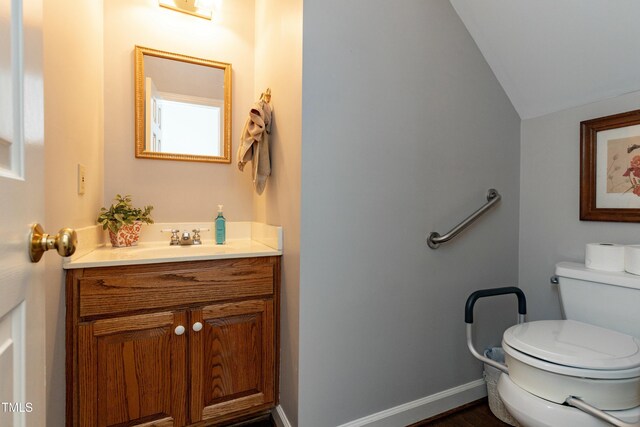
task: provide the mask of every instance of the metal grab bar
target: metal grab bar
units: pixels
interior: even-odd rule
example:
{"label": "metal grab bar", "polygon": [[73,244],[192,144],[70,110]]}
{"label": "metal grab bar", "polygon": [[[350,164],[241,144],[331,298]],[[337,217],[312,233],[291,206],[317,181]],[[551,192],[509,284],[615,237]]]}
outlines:
{"label": "metal grab bar", "polygon": [[441,236],[439,233],[435,232],[430,233],[427,239],[428,246],[432,249],[437,249],[441,243],[447,242],[455,237],[470,225],[483,214],[493,206],[501,199],[501,196],[496,189],[489,189],[487,195],[487,203],[468,217],[446,234]]}
{"label": "metal grab bar", "polygon": [[586,413],[604,421],[614,426],[619,427],[639,427],[640,423],[628,423],[585,402],[581,399],[573,396],[570,396],[564,401],[569,405],[574,407]]}

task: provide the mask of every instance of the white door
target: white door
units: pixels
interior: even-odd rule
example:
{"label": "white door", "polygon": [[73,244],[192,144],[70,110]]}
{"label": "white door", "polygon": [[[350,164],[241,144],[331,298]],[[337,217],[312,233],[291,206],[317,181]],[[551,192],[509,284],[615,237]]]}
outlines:
{"label": "white door", "polygon": [[145,150],[153,152],[162,152],[162,116],[161,99],[159,96],[158,91],[153,81],[150,77],[147,77],[145,83],[145,106],[146,116],[145,121],[146,125],[145,140],[146,141]]}
{"label": "white door", "polygon": [[27,426],[46,426],[45,417],[44,274],[43,263],[31,263],[27,249],[27,242],[31,224],[44,221],[44,140],[42,50],[42,0],[1,0],[0,5],[0,427]]}

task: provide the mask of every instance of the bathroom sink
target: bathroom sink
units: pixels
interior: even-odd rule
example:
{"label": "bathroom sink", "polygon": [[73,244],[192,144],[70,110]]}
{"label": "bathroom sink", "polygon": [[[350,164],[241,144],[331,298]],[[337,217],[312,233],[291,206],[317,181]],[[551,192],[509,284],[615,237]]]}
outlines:
{"label": "bathroom sink", "polygon": [[200,260],[281,255],[283,252],[251,239],[238,239],[229,241],[222,245],[207,243],[200,245],[170,246],[166,241],[141,243],[137,246],[121,248],[103,247],[77,259],[64,264],[64,269],[116,266],[121,265],[162,263]]}
{"label": "bathroom sink", "polygon": [[149,243],[127,248],[115,248],[112,250],[127,251],[133,254],[145,254],[145,256],[156,256],[160,257],[171,256],[188,256],[200,254],[222,254],[231,251],[237,250],[239,245],[230,242],[223,245],[209,244],[180,246],[180,245],[171,246],[165,243],[161,244]]}

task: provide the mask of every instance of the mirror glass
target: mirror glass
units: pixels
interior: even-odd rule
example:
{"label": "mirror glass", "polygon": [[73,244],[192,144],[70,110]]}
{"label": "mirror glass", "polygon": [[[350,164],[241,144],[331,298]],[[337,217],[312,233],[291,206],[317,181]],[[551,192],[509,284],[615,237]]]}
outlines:
{"label": "mirror glass", "polygon": [[226,163],[231,163],[231,64],[135,46],[136,157],[145,158]]}

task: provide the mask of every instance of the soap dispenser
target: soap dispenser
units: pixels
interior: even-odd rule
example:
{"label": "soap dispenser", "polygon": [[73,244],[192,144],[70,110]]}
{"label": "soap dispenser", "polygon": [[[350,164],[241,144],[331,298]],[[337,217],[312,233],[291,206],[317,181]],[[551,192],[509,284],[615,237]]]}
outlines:
{"label": "soap dispenser", "polygon": [[215,234],[216,244],[224,244],[226,239],[226,220],[223,215],[223,205],[218,205],[218,214],[215,220]]}

